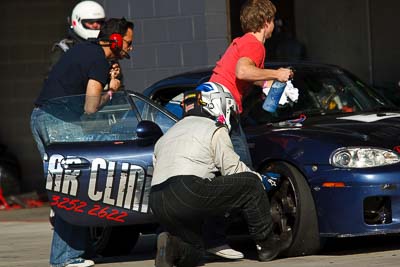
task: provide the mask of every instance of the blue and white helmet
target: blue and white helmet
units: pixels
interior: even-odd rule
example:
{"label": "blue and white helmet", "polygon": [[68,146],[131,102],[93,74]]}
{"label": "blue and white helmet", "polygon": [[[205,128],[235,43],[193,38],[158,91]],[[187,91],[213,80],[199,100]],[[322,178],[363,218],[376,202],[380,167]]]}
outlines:
{"label": "blue and white helmet", "polygon": [[231,119],[234,114],[232,113],[237,113],[237,107],[236,103],[231,94],[225,87],[217,83],[207,82],[200,85],[195,89],[200,92],[201,90],[203,110],[208,113],[215,118],[217,123],[224,124],[227,126],[229,131],[231,130]]}

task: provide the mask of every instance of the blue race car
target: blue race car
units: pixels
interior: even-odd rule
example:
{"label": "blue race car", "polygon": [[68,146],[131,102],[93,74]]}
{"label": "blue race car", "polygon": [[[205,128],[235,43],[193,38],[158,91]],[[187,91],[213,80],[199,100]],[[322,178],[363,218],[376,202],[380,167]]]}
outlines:
{"label": "blue race car", "polygon": [[[320,250],[324,237],[341,237],[393,233],[400,232],[400,192],[398,178],[400,174],[400,109],[351,74],[337,66],[307,63],[275,63],[265,66],[271,68],[291,66],[296,72],[292,84],[299,89],[299,100],[279,107],[273,114],[265,111],[261,108],[265,97],[260,88],[253,88],[244,101],[244,110],[241,123],[246,133],[253,160],[253,168],[262,173],[270,171],[280,173],[282,178],[278,189],[270,192],[271,208],[276,233],[284,235],[288,225],[292,229],[293,243],[283,255],[290,256],[312,254]],[[184,91],[191,90],[210,77],[212,68],[185,73],[161,80],[144,91],[144,96],[130,91],[118,93],[102,110],[91,116],[81,116],[83,97],[79,96],[54,100],[54,111],[49,112],[62,122],[45,125],[49,136],[43,165],[47,175],[46,187],[55,213],[72,223],[91,226],[99,243],[124,251],[121,247],[134,243],[132,237],[142,231],[144,225],[155,225],[154,220],[148,207],[148,199],[152,170],[152,151],[155,141],[182,116],[180,102]],[[132,243],[123,241],[130,238]]]}

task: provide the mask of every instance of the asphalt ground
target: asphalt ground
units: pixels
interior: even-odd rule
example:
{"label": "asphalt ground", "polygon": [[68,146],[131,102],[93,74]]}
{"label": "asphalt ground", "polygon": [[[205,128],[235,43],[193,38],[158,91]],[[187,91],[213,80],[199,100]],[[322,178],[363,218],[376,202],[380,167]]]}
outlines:
{"label": "asphalt ground", "polygon": [[[354,267],[375,266],[400,266],[400,236],[394,235],[392,236],[368,237],[333,240],[317,255],[291,258],[282,258],[266,263],[257,262],[254,245],[249,239],[237,238],[231,240],[231,245],[245,254],[245,259],[238,261],[226,261],[211,257],[206,260],[204,266],[224,267],[231,266],[268,266],[281,267],[286,266],[301,267],[350,266]],[[48,261],[52,230],[48,221],[49,207],[14,210],[0,210],[0,267],[11,266],[37,267],[48,266]],[[140,266],[147,267],[154,266],[155,247],[156,235],[145,235],[140,237],[138,244],[130,255],[122,257],[95,258],[96,266],[106,267],[127,266]]]}

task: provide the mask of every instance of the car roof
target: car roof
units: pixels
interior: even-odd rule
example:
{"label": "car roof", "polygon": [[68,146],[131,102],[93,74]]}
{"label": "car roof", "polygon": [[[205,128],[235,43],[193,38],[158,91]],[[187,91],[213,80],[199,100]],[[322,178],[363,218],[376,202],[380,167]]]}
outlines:
{"label": "car roof", "polygon": [[212,72],[213,67],[209,65],[209,67],[194,70],[176,74],[169,77],[163,79],[155,83],[149,87],[149,89],[154,87],[167,86],[170,84],[195,84],[202,82],[208,81],[208,79],[210,76]]}
{"label": "car roof", "polygon": [[[207,67],[201,68],[173,75],[163,79],[155,83],[149,87],[145,91],[145,95],[148,95],[149,92],[153,91],[154,88],[162,87],[166,87],[169,85],[174,85],[178,84],[185,85],[190,85],[199,84],[208,81],[212,73],[213,66],[209,66]],[[298,62],[268,62],[265,64],[265,68],[270,68],[289,67],[295,69],[306,69],[310,71],[314,70],[331,68],[332,69],[339,68],[338,66],[331,64],[320,63],[314,62],[300,61]]]}

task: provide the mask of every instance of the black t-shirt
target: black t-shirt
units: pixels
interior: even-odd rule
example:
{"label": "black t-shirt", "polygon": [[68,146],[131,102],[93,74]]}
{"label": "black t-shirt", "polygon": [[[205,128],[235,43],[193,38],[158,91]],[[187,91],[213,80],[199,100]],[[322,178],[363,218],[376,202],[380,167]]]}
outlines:
{"label": "black t-shirt", "polygon": [[109,70],[110,66],[100,45],[89,42],[85,42],[76,45],[67,51],[53,68],[45,81],[39,96],[35,102],[36,105],[43,105],[47,100],[59,97],[80,94],[85,94],[88,81],[91,79],[98,81],[104,86],[107,82],[109,74]]}

